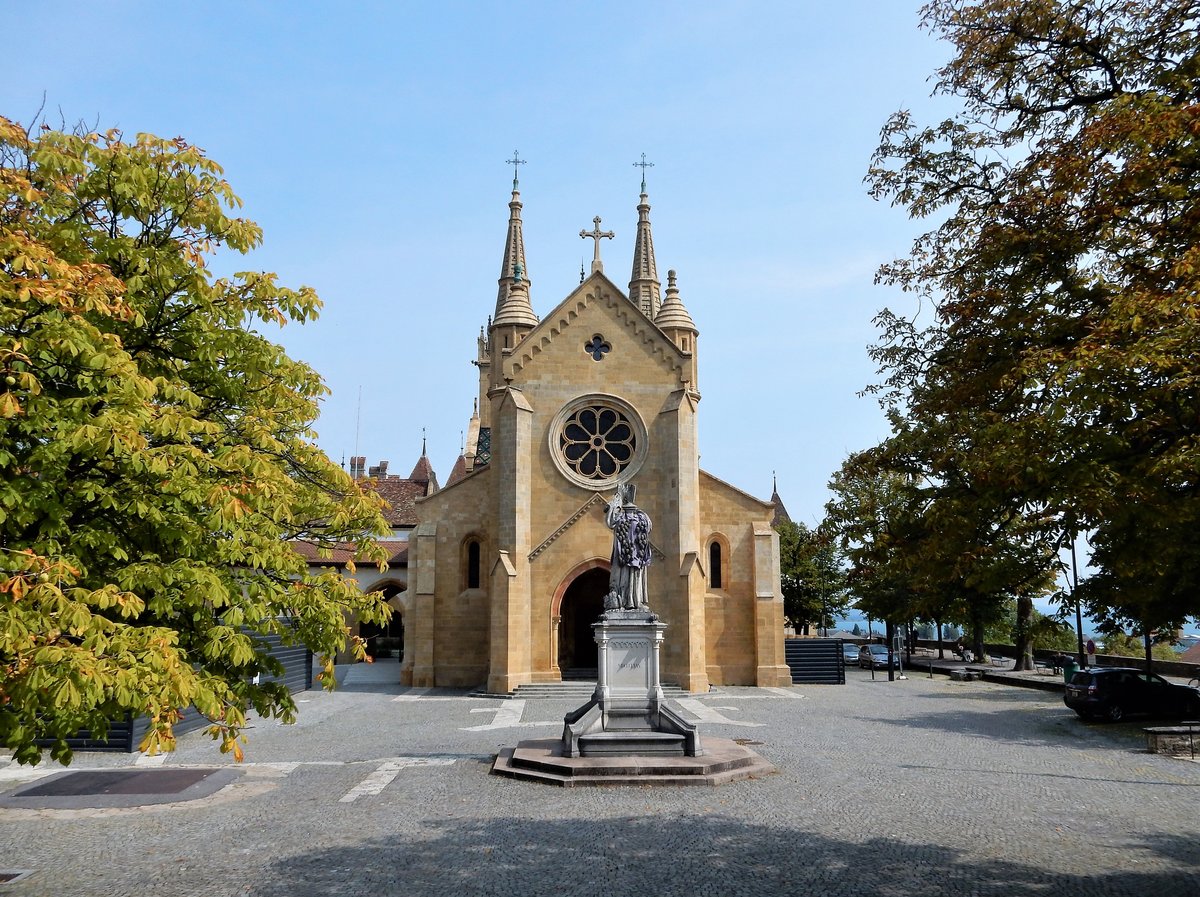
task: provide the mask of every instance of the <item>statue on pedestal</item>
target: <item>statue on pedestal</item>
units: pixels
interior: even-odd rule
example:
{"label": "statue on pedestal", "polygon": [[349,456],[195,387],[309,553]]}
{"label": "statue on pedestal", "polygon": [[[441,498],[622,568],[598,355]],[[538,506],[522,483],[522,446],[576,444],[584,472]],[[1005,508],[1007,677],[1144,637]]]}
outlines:
{"label": "statue on pedestal", "polygon": [[647,597],[647,570],[652,558],[649,536],[651,525],[650,517],[634,504],[636,488],[632,483],[618,484],[615,494],[608,504],[605,517],[607,526],[612,529],[614,538],[611,559],[610,588],[604,600],[604,611],[635,611],[650,612]]}

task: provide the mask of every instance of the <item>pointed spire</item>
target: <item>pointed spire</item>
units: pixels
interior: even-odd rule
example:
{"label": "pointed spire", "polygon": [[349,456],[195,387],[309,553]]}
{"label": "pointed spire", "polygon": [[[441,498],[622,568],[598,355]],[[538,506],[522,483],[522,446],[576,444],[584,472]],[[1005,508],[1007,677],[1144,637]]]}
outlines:
{"label": "pointed spire", "polygon": [[771,522],[773,528],[777,528],[783,523],[791,522],[791,519],[779,495],[777,487],[777,481],[773,470],[773,491],[771,497],[770,502],[774,507],[774,513]]}
{"label": "pointed spire", "polygon": [[422,452],[408,479],[422,487],[425,495],[431,495],[439,489],[438,480],[426,453],[426,441],[423,427]]}
{"label": "pointed spire", "polygon": [[685,330],[694,333],[699,333],[691,317],[679,296],[679,292],[676,282],[676,274],[675,270],[669,270],[666,297],[654,318],[655,324],[663,330]]}
{"label": "pointed spire", "polygon": [[638,207],[639,219],[637,229],[631,279],[629,286],[629,298],[636,305],[650,318],[654,320],[659,311],[660,301],[660,284],[657,273],[649,213],[650,207],[645,187],[645,167],[650,167],[654,163],[647,163],[643,154],[642,162],[634,164],[643,168],[642,190]]}
{"label": "pointed spire", "polygon": [[514,150],[514,157],[507,162],[514,165],[514,174],[512,196],[509,206],[510,214],[498,290],[496,306],[496,317],[499,317],[501,307],[509,295],[511,285],[514,281],[518,269],[528,284],[528,280],[525,255],[521,215],[522,205],[520,199],[518,178],[516,174],[519,164],[525,164],[525,160],[520,160],[518,153]]}

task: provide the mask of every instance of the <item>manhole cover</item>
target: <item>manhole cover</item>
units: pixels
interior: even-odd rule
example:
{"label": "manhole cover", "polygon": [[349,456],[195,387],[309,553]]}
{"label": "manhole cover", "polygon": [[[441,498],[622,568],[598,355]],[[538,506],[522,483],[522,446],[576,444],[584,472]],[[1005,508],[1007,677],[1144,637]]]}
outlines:
{"label": "manhole cover", "polygon": [[215,773],[217,769],[156,769],[152,770],[92,770],[73,772],[16,792],[20,797],[62,797],[108,795],[164,795],[177,794]]}

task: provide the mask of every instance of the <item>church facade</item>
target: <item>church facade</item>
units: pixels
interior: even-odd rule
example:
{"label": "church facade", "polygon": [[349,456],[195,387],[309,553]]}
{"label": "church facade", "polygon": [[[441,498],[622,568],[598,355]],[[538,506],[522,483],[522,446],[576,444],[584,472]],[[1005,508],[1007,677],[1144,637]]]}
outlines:
{"label": "church facade", "polygon": [[656,270],[647,194],[640,197],[632,276],[626,293],[605,275],[600,255],[602,232],[595,218],[595,258],[590,276],[541,318],[533,311],[522,229],[520,193],[515,178],[496,305],[478,340],[479,393],[463,453],[444,487],[416,501],[417,524],[409,536],[407,589],[396,603],[405,623],[401,682],[416,686],[482,686],[492,693],[510,692],[519,685],[595,675],[596,649],[591,630],[608,591],[612,535],[605,522],[605,507],[620,483],[636,484],[637,505],[649,514],[651,562],[646,581],[650,608],[668,625],[662,653],[662,679],[696,693],[721,684],[780,686],[792,683],[783,652],[783,606],[779,583],[778,538],[771,525],[775,508],[700,469],[696,422],[700,405],[698,329],[682,301],[673,270],[663,291]]}

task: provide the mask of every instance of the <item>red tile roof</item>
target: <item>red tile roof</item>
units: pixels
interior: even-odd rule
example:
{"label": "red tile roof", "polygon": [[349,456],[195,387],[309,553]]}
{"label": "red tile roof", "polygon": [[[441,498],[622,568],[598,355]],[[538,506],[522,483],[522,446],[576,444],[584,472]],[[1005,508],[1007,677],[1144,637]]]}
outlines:
{"label": "red tile roof", "polygon": [[426,455],[423,453],[416,463],[408,479],[427,487],[429,493],[437,491],[439,488],[436,475]]}
{"label": "red tile roof", "polygon": [[374,481],[374,490],[389,506],[384,512],[384,517],[390,526],[415,526],[418,522],[415,505],[417,499],[427,494],[425,485],[412,480],[394,476],[387,476]]}
{"label": "red tile roof", "polygon": [[[344,542],[335,543],[327,557],[322,556],[322,548],[315,543],[301,540],[295,540],[290,543],[295,551],[311,564],[317,566],[343,567],[355,556],[353,544]],[[388,566],[407,566],[408,544],[407,540],[382,540],[377,543],[384,547],[389,553]],[[356,563],[371,566],[375,565],[356,560]]]}
{"label": "red tile roof", "polygon": [[468,472],[467,469],[465,456],[460,454],[457,459],[453,468],[448,478],[446,485],[448,487],[465,478]]}

